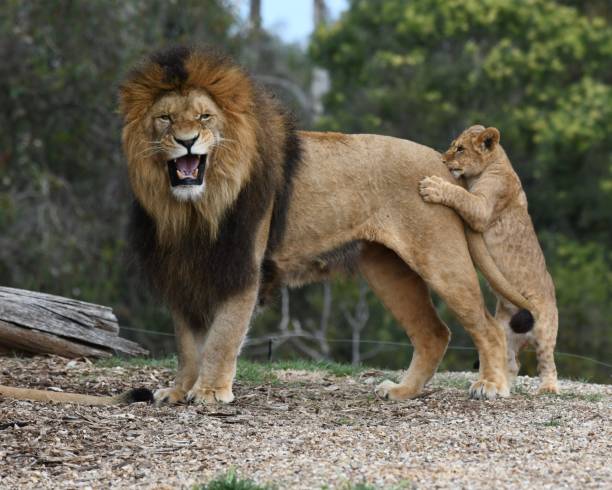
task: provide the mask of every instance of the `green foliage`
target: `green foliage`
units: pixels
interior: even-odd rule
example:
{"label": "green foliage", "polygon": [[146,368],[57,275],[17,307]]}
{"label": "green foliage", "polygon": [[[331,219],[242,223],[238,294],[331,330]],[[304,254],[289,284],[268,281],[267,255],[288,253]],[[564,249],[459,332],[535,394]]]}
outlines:
{"label": "green foliage", "polygon": [[612,153],[609,135],[612,130],[612,93],[611,80],[612,31],[604,18],[583,16],[573,8],[564,6],[553,0],[455,0],[444,2],[429,0],[375,2],[353,0],[349,10],[338,23],[319,31],[311,47],[312,57],[329,70],[333,84],[327,99],[328,116],[323,123],[325,127],[347,131],[393,134],[444,149],[458,132],[476,122],[501,127],[502,141],[524,181],[538,227],[559,229],[569,236],[611,240],[609,223],[612,219]]}
{"label": "green foliage", "polygon": [[[612,35],[606,3],[546,0],[449,0],[378,1],[354,0],[338,22],[318,30],[309,48],[313,59],[329,71],[333,86],[326,99],[327,114],[320,123],[322,128],[346,131],[392,134],[442,149],[464,128],[475,123],[496,126],[501,130],[503,144],[523,182],[529,200],[532,217],[542,239],[551,273],[556,283],[560,314],[559,351],[580,352],[603,360],[610,358],[612,258],[609,252],[612,241],[612,115]],[[565,374],[586,373],[608,379],[595,365],[559,357],[560,371]],[[454,330],[454,343],[470,345],[462,330]],[[460,353],[447,353],[445,367],[459,361]],[[527,362],[528,373],[535,374],[535,365]],[[449,319],[442,305],[436,302],[445,318]]]}
{"label": "green foliage", "polygon": [[210,42],[221,44],[229,51],[235,50],[242,40],[232,32],[237,21],[233,9],[223,0],[173,2],[138,0],[126,3],[104,0],[81,2],[62,0],[51,2],[25,2],[10,0],[3,2],[0,20],[0,45],[6,47],[0,69],[0,180],[0,284],[46,291],[111,305],[115,308],[124,325],[170,327],[167,314],[154,304],[139,284],[125,257],[125,234],[131,199],[127,189],[120,134],[120,122],[116,109],[118,85],[128,69],[153,47],[170,42]]}
{"label": "green foliage", "polygon": [[[605,361],[609,361],[612,348],[612,339],[610,335],[610,324],[612,317],[612,305],[610,301],[612,297],[612,256],[610,248],[595,242],[580,243],[555,234],[544,234],[541,239],[545,245],[550,271],[556,286],[560,320],[559,339],[559,351],[579,353]],[[593,377],[597,372],[597,366],[584,360],[566,357],[560,354],[556,357],[559,368],[568,376],[582,376]]]}
{"label": "green foliage", "polygon": [[247,360],[241,359],[238,362],[236,376],[237,381],[242,383],[255,385],[256,384],[276,384],[278,380],[272,369],[270,364],[251,362]]}
{"label": "green foliage", "polygon": [[158,358],[140,357],[131,357],[127,358],[121,357],[112,357],[96,361],[96,366],[103,367],[108,367],[110,368],[119,366],[146,367],[173,369],[177,369],[177,356],[171,356]]}
{"label": "green foliage", "polygon": [[271,490],[275,488],[267,485],[264,486],[260,485],[249,479],[239,479],[235,471],[230,471],[224,476],[215,479],[206,484],[197,485],[192,488],[195,490]]}
{"label": "green foliage", "polygon": [[367,369],[362,366],[356,366],[334,362],[320,361],[310,361],[302,359],[297,359],[295,360],[290,360],[276,361],[270,364],[272,368],[282,370],[289,369],[293,370],[318,371],[323,371],[338,377],[355,376]]}
{"label": "green foliage", "polygon": [[[143,287],[126,253],[126,230],[130,204],[120,140],[120,122],[116,109],[116,90],[127,69],[152,48],[172,42],[214,43],[236,56],[297,112],[305,126],[311,125],[311,108],[304,104],[314,63],[329,70],[332,87],[325,101],[326,112],[319,127],[349,132],[372,132],[402,136],[443,150],[462,128],[475,122],[499,126],[505,146],[524,183],[558,293],[561,324],[558,350],[606,359],[610,358],[611,290],[612,142],[612,37],[609,6],[605,0],[451,0],[445,3],[434,0],[353,0],[339,22],[320,28],[312,42],[309,60],[298,46],[286,45],[270,33],[249,31],[237,17],[231,2],[222,0],[168,2],[164,0],[28,2],[5,0],[0,18],[0,45],[6,47],[0,67],[0,249],[0,284],[71,296],[112,306],[124,325],[166,334],[172,330],[170,315]],[[322,368],[340,376],[356,371],[327,362],[352,360],[350,317],[356,316],[358,302],[365,297],[368,319],[360,338],[391,342],[384,345],[361,344],[359,362],[391,368],[407,367],[412,353],[406,336],[380,302],[355,279],[336,279],[329,290],[318,284],[290,293],[290,326],[312,332],[324,324],[329,350],[315,352],[326,364],[287,363],[297,369]],[[609,379],[610,374],[585,361],[558,356],[561,374]],[[254,338],[278,330],[280,308],[271,307],[258,316],[251,331]],[[175,351],[172,337],[125,331],[157,354]],[[449,350],[443,362],[443,369],[469,369],[477,356],[472,351]],[[250,383],[275,382],[267,368],[240,363],[237,378]],[[276,341],[273,359],[296,358],[296,343]],[[462,328],[453,328],[453,345],[472,346]],[[245,348],[246,355],[266,357],[266,344]],[[436,298],[435,303],[444,320],[454,326],[451,315]],[[328,290],[332,300],[328,317],[322,316]],[[525,356],[528,373],[536,374],[532,355]],[[318,348],[316,340],[303,339],[304,347]],[[158,366],[172,368],[176,360],[167,360]]]}

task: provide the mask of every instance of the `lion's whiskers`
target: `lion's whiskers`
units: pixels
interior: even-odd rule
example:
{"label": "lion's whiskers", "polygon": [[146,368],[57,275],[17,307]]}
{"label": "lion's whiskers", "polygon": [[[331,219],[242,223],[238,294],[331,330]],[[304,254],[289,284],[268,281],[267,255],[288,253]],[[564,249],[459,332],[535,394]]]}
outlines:
{"label": "lion's whiskers", "polygon": [[158,146],[153,146],[145,148],[134,156],[139,157],[147,157],[152,156],[156,154],[161,153],[166,150],[160,145],[156,145]]}

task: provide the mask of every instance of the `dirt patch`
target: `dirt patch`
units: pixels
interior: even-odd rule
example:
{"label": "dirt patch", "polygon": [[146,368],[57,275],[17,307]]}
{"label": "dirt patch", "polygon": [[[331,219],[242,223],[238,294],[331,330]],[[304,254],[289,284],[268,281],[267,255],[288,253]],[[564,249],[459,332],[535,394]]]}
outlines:
{"label": "dirt patch", "polygon": [[[327,373],[286,370],[267,377],[265,382],[237,381],[236,402],[228,406],[196,406],[154,407],[142,404],[119,407],[85,407],[0,400],[0,488],[178,488],[205,482],[234,468],[239,476],[283,488],[333,488],[365,482],[378,487],[406,486],[492,488],[603,488],[612,484],[610,459],[612,386],[561,381],[562,396],[535,396],[536,379],[519,378],[518,391],[509,399],[490,402],[468,401],[467,388],[475,373],[438,373],[422,398],[401,403],[382,401],[373,396],[373,385],[384,374],[375,370],[341,378]],[[153,389],[169,383],[173,373],[169,368],[124,366],[108,368],[54,357],[28,359],[0,358],[0,384],[53,388],[95,394],[114,394],[141,384]]]}

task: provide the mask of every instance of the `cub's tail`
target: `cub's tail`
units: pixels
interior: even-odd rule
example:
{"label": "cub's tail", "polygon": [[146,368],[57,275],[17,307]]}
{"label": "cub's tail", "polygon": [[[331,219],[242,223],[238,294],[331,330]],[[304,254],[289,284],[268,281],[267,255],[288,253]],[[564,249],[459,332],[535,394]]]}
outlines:
{"label": "cub's tail", "polygon": [[533,328],[535,321],[533,316],[530,311],[525,309],[522,309],[515,313],[512,317],[509,323],[510,328],[516,333],[520,333],[521,334],[529,332]]}
{"label": "cub's tail", "polygon": [[73,393],[57,392],[42,390],[12,387],[0,385],[0,398],[22,400],[39,401],[76,404],[94,406],[115,405],[128,404],[138,402],[146,402],[151,403],[154,401],[152,392],[146,388],[140,388],[129,390],[117,396],[97,396]]}
{"label": "cub's tail", "polygon": [[517,307],[522,309],[511,318],[510,326],[516,333],[524,333],[530,330],[534,324],[534,318],[532,314],[533,306],[526,298],[511,285],[500,271],[491,256],[481,235],[466,227],[466,236],[471,256],[478,268],[495,291]]}

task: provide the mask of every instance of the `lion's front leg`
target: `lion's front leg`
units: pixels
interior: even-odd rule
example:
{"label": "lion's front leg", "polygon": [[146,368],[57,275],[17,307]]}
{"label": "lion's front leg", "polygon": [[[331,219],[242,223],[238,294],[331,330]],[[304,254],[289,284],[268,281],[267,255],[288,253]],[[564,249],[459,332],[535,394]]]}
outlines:
{"label": "lion's front leg", "polygon": [[200,372],[201,360],[201,354],[204,338],[204,333],[191,327],[185,322],[178,315],[174,315],[175,336],[177,345],[178,357],[178,369],[174,385],[170,387],[157,390],[153,395],[157,403],[180,403],[185,401],[185,396],[195,383]]}
{"label": "lion's front leg", "polygon": [[234,400],[232,385],[236,370],[237,358],[249,325],[257,299],[257,286],[252,286],[247,290],[234,296],[226,301],[219,309],[211,326],[204,344],[200,369],[197,380],[186,396],[187,400],[197,403],[209,403],[218,402],[229,403]]}

